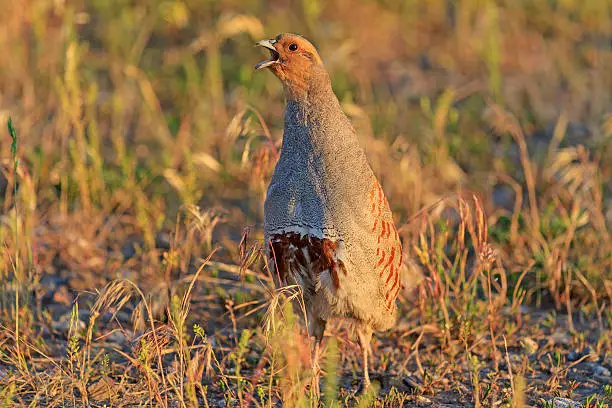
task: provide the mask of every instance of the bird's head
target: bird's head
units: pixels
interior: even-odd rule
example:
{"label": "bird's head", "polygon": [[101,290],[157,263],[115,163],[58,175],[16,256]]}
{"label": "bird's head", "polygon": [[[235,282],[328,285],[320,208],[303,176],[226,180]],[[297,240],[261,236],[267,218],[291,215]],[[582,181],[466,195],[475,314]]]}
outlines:
{"label": "bird's head", "polygon": [[258,41],[257,45],[267,49],[270,54],[270,58],[259,63],[255,67],[256,70],[268,68],[279,78],[288,92],[290,97],[295,97],[307,91],[312,82],[321,80],[319,77],[323,74],[326,76],[322,61],[313,45],[307,39],[295,34],[284,33],[279,35],[274,39]]}

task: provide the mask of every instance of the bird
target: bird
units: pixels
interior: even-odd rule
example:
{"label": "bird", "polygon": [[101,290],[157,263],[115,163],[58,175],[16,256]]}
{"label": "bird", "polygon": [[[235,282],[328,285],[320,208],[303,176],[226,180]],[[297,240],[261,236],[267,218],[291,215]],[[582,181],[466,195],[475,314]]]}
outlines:
{"label": "bird", "polygon": [[279,157],[267,190],[264,206],[264,237],[269,268],[279,285],[299,285],[303,294],[309,335],[314,341],[312,363],[318,388],[319,361],[321,345],[328,320],[336,319],[347,321],[357,335],[361,351],[364,391],[372,385],[367,368],[373,332],[388,330],[395,324],[397,317],[396,299],[402,286],[401,277],[404,268],[402,244],[385,194],[367,159],[356,132],[333,90],[330,77],[315,47],[305,38],[297,34],[281,33],[273,39],[258,41],[257,45],[269,51],[271,57],[255,65],[255,70],[268,69],[281,81],[286,101],[283,138]]}

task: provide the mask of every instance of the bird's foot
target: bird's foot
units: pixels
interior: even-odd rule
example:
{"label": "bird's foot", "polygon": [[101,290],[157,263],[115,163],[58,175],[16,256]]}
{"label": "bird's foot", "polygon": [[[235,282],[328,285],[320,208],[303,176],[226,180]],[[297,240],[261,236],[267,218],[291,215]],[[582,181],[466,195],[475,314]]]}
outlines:
{"label": "bird's foot", "polygon": [[357,394],[365,395],[373,392],[376,394],[379,390],[389,388],[387,385],[388,381],[385,377],[377,376],[379,375],[374,375],[371,381],[369,377],[362,379],[359,383],[357,390]]}
{"label": "bird's foot", "polygon": [[372,385],[370,380],[368,379],[363,379],[360,388],[360,393],[363,394],[367,394],[370,389],[371,389]]}
{"label": "bird's foot", "polygon": [[359,382],[357,390],[357,394],[363,394],[361,395],[367,394],[372,387],[372,384],[369,378],[364,378]]}

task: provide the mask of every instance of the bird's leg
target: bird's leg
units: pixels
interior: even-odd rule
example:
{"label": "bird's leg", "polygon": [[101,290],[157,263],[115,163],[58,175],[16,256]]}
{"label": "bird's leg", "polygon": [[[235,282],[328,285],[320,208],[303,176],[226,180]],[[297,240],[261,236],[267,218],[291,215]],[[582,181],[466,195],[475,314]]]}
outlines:
{"label": "bird's leg", "polygon": [[321,351],[321,340],[315,339],[314,350],[313,352],[312,363],[313,368],[314,376],[318,378],[321,372],[320,364],[319,363]]}
{"label": "bird's leg", "polygon": [[368,372],[368,359],[370,344],[372,336],[372,331],[368,326],[363,326],[359,328],[358,327],[357,332],[358,338],[362,352],[363,376],[363,392],[366,392],[370,386],[370,380]]}
{"label": "bird's leg", "polygon": [[312,316],[309,320],[309,332],[312,337],[314,337],[314,348],[312,356],[313,379],[312,388],[314,394],[318,397],[320,393],[320,388],[319,386],[321,370],[319,362],[321,351],[321,345],[326,325],[326,321]]}

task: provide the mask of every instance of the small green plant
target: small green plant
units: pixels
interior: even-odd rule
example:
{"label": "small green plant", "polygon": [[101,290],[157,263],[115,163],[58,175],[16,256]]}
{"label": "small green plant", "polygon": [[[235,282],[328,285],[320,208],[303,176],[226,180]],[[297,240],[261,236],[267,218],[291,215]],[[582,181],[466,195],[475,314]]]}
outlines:
{"label": "small green plant", "polygon": [[603,386],[603,390],[604,396],[608,402],[612,402],[612,386],[611,384],[607,384]]}
{"label": "small green plant", "polygon": [[[585,400],[587,408],[610,406],[612,390],[601,377],[580,374],[592,356],[610,356],[612,348],[610,194],[609,180],[612,157],[609,69],[610,4],[605,1],[436,1],[418,0],[285,2],[271,13],[262,0],[246,2],[237,15],[235,1],[119,0],[4,2],[0,20],[0,47],[5,54],[0,74],[0,202],[0,406],[121,406],[132,402],[163,407],[227,406],[369,406],[436,405],[451,391],[465,404],[521,407],[530,402],[583,395],[584,385],[598,392]],[[354,368],[339,350],[349,349],[345,328],[328,325],[330,342],[324,352],[321,401],[314,394],[311,349],[297,287],[277,288],[264,256],[263,199],[283,141],[282,87],[252,66],[263,55],[252,43],[275,35],[284,25],[304,34],[317,45],[337,94],[388,197],[404,246],[405,272],[396,327],[378,336],[371,366],[393,384],[363,398],[344,380]],[[212,263],[199,264],[218,246]]]}
{"label": "small green plant", "polygon": [[248,343],[252,336],[252,332],[248,329],[242,331],[236,349],[230,353],[229,358],[233,362],[236,381],[236,385],[238,398],[241,404],[244,404],[244,389],[246,382],[241,373],[241,367],[244,362],[246,354],[248,350]]}
{"label": "small green plant", "polygon": [[335,338],[331,338],[327,341],[326,354],[327,355],[325,365],[326,370],[324,394],[326,407],[338,407],[338,380],[339,380],[337,372],[338,368],[339,354],[337,342]]}
{"label": "small green plant", "polygon": [[603,400],[598,399],[600,398],[595,394],[593,394],[585,398],[585,407],[588,408],[608,408],[609,406],[607,402]]}
{"label": "small green plant", "polygon": [[477,408],[481,406],[481,397],[480,393],[481,389],[480,376],[480,371],[483,366],[482,362],[479,360],[477,356],[471,355],[473,356],[469,356],[470,372],[473,390],[473,400],[474,404]]}

